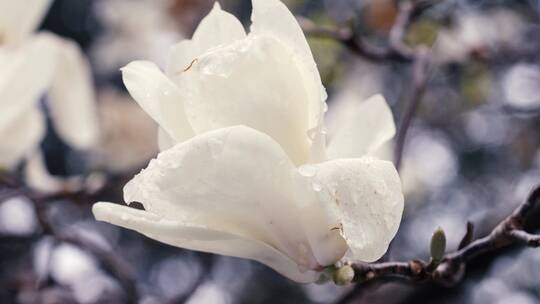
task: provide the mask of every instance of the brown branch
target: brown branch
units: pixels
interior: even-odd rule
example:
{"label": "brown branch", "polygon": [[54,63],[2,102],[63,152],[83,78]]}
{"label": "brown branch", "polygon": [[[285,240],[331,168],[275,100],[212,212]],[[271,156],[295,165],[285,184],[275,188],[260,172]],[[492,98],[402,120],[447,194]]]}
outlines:
{"label": "brown branch", "polygon": [[408,0],[400,3],[399,8],[399,12],[390,31],[387,47],[381,47],[373,44],[349,27],[337,28],[320,27],[316,25],[308,19],[301,17],[298,20],[303,30],[308,36],[332,39],[340,43],[347,48],[353,53],[371,61],[378,62],[394,62],[411,63],[415,61],[415,50],[409,46],[403,41],[408,28],[415,18],[425,10],[434,5],[436,1],[430,1]]}
{"label": "brown branch", "polygon": [[413,60],[409,55],[391,47],[382,47],[372,44],[362,37],[361,37],[348,28],[340,28],[318,27],[311,21],[305,18],[297,18],[300,24],[306,34],[313,37],[332,39],[340,43],[344,46],[348,48],[351,52],[368,60],[376,62],[387,62],[391,61],[400,62],[410,62]]}
{"label": "brown branch", "polygon": [[379,62],[395,62],[412,63],[412,88],[406,100],[404,101],[405,109],[399,125],[394,152],[394,162],[398,171],[400,167],[407,134],[417,110],[422,97],[427,85],[429,78],[432,60],[430,50],[423,46],[416,48],[412,48],[405,43],[405,36],[409,27],[416,17],[426,9],[433,5],[434,1],[417,1],[410,0],[399,3],[399,12],[390,31],[387,47],[378,47],[369,43],[357,33],[349,28],[328,28],[318,27],[312,22],[304,18],[299,18],[299,21],[306,34],[316,37],[329,38],[339,42],[346,47],[352,52],[368,60]]}
{"label": "brown branch", "polygon": [[[540,235],[532,234],[525,231],[525,221],[534,208],[540,203],[540,185],[537,185],[522,204],[516,208],[514,212],[498,224],[489,235],[469,243],[456,251],[446,254],[440,262],[416,260],[406,262],[360,263],[352,265],[355,270],[355,276],[354,280],[357,284],[351,292],[357,295],[361,292],[365,283],[386,278],[397,278],[410,281],[429,281],[447,286],[452,286],[458,283],[464,276],[467,263],[478,256],[491,252],[496,253],[501,249],[514,245],[520,245],[533,248],[540,247]],[[343,299],[337,302],[343,304],[354,298],[348,293]],[[469,227],[466,236],[472,234],[472,227]]]}
{"label": "brown branch", "polygon": [[389,40],[389,44],[391,48],[395,50],[399,53],[408,58],[415,58],[415,50],[413,49],[404,42],[405,35],[408,28],[412,21],[413,14],[417,9],[414,2],[408,1],[403,1],[399,6],[399,12],[390,31]]}

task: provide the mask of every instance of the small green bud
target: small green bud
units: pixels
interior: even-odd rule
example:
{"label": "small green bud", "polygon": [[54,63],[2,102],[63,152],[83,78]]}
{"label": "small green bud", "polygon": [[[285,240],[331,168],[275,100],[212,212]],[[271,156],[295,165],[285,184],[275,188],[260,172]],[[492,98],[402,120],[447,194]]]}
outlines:
{"label": "small green bud", "polygon": [[433,260],[433,261],[437,262],[441,261],[444,256],[444,255],[446,248],[446,237],[444,231],[439,227],[433,234],[432,238],[431,239],[431,256]]}
{"label": "small green bud", "polygon": [[344,286],[349,284],[353,281],[355,273],[353,268],[349,265],[344,265],[336,270],[333,275],[333,280],[336,285]]}

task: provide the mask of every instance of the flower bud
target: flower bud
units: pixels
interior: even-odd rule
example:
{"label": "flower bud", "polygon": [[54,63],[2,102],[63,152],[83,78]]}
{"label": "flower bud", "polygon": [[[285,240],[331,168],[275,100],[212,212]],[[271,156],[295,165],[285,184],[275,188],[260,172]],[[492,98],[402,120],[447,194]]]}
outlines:
{"label": "flower bud", "polygon": [[431,239],[431,256],[433,260],[433,261],[437,262],[441,261],[444,255],[446,247],[446,237],[444,231],[439,227],[433,234],[432,238]]}
{"label": "flower bud", "polygon": [[342,286],[350,284],[354,278],[355,273],[353,268],[349,265],[344,265],[336,270],[334,273],[333,278],[335,284],[338,285]]}

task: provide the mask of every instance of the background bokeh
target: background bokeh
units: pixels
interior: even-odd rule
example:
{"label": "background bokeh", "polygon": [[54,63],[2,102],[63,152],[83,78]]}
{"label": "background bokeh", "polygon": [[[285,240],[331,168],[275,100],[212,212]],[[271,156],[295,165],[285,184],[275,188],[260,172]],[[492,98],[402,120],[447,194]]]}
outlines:
{"label": "background bokeh", "polygon": [[[442,0],[415,21],[406,37],[411,45],[425,44],[431,46],[437,64],[409,133],[405,149],[402,175],[406,197],[406,207],[403,222],[387,259],[398,260],[428,257],[430,235],[439,226],[445,230],[450,250],[455,248],[464,234],[467,220],[475,224],[477,237],[486,233],[521,201],[540,177],[540,2],[531,0],[509,1]],[[51,129],[42,144],[50,171],[60,176],[102,171],[114,177],[109,188],[96,198],[120,202],[122,185],[157,153],[155,125],[128,95],[122,83],[119,68],[136,59],[147,59],[163,65],[169,46],[191,35],[198,22],[213,6],[212,0],[56,0],[40,27],[75,40],[83,49],[91,62],[103,131],[102,142],[93,152],[83,154],[69,149]],[[90,211],[93,200],[63,199],[51,201],[47,211],[58,228],[70,231],[119,257],[134,274],[142,303],[333,303],[348,289],[331,285],[301,285],[287,280],[262,265],[244,260],[198,253],[163,245],[132,231],[94,221]],[[43,236],[32,205],[22,196],[0,202],[0,303],[123,303],[130,300],[126,290],[92,255],[71,244],[59,242]],[[432,285],[394,282],[370,287],[357,298],[357,303],[540,303],[540,252],[531,249],[517,250],[510,248],[500,257],[483,257],[470,263],[466,280],[451,289]],[[404,109],[403,98],[410,88],[410,65],[390,62],[372,63],[350,52],[338,42],[320,38],[309,38],[310,43],[329,96],[328,124],[336,124],[354,105],[375,93],[383,92],[398,122]],[[284,2],[297,14],[325,26],[351,26],[373,43],[384,45],[397,12],[394,0],[292,0]],[[251,5],[247,0],[221,0],[222,7],[237,16],[248,28]]]}

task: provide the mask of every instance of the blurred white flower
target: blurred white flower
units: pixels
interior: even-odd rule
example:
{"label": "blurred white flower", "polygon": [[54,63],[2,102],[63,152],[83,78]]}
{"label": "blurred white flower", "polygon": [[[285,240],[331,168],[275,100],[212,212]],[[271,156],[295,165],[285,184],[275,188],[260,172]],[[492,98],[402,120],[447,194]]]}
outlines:
{"label": "blurred white flower", "polygon": [[252,0],[253,7],[251,31],[247,36],[239,20],[216,5],[207,17],[202,20],[192,39],[183,41],[172,48],[166,75],[150,62],[133,62],[123,69],[124,82],[133,97],[160,126],[159,135],[162,152],[138,175],[124,187],[125,202],[142,202],[145,211],[110,203],[96,203],[92,209],[97,219],[138,231],[156,240],[183,248],[251,259],[264,263],[289,278],[301,282],[314,282],[322,269],[342,259],[371,262],[381,258],[399,227],[403,206],[400,179],[392,163],[366,156],[395,135],[395,128],[391,112],[381,95],[373,97],[355,109],[350,121],[344,121],[335,134],[327,149],[323,124],[326,94],[310,49],[301,29],[292,13],[279,0]]}
{"label": "blurred white flower", "polygon": [[155,156],[158,151],[158,147],[156,141],[157,125],[128,95],[112,89],[101,89],[98,95],[101,130],[102,135],[100,139],[100,143],[96,148],[97,164],[107,167],[107,170],[114,172],[132,172],[141,168],[151,159]]}
{"label": "blurred white flower", "polygon": [[[35,156],[46,129],[45,120],[38,103],[42,95],[48,92],[48,104],[55,129],[65,142],[76,148],[87,149],[95,144],[98,136],[98,131],[91,77],[89,67],[76,44],[50,33],[33,33],[49,6],[50,1],[46,0],[18,1],[0,0],[0,142],[0,167],[11,169],[26,157],[36,157],[36,162],[42,161],[40,156]],[[35,180],[34,184],[49,185],[51,178],[44,180]],[[32,176],[45,176],[39,173]]]}
{"label": "blurred white flower", "polygon": [[194,294],[187,302],[187,304],[207,303],[220,304],[227,304],[232,303],[230,296],[227,291],[222,289],[215,284],[211,283],[206,283],[199,287],[198,287]]}
{"label": "blurred white flower", "polygon": [[540,105],[540,70],[536,65],[523,63],[519,63],[511,67],[506,73],[503,79],[502,84],[505,100],[508,105],[521,110],[528,110],[538,108]]}
{"label": "blurred white flower", "polygon": [[513,47],[521,44],[524,34],[525,25],[521,17],[512,11],[499,9],[501,10],[491,10],[484,12],[460,12],[453,26],[447,29],[443,29],[438,33],[437,42],[435,46],[435,57],[438,61],[445,62],[462,62],[468,59],[471,54],[503,49]]}
{"label": "blurred white flower", "polygon": [[183,38],[178,25],[169,13],[173,0],[102,0],[95,3],[96,14],[107,29],[105,33],[99,36],[91,51],[94,66],[99,73],[106,73],[117,72],[120,67],[137,58],[147,58],[161,65],[165,62],[166,56],[163,51],[178,40]]}
{"label": "blurred white flower", "polygon": [[37,221],[35,212],[31,203],[25,197],[14,197],[0,203],[0,233],[15,235],[29,235],[33,233],[37,230]]}
{"label": "blurred white flower", "polygon": [[432,192],[451,182],[457,176],[458,161],[450,143],[444,134],[425,130],[418,130],[415,135],[411,137],[406,147],[403,160],[403,166],[400,172],[403,183],[403,190],[406,195],[419,195]]}

